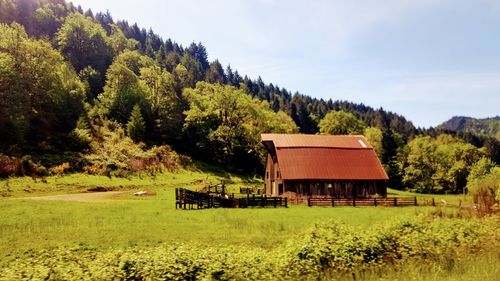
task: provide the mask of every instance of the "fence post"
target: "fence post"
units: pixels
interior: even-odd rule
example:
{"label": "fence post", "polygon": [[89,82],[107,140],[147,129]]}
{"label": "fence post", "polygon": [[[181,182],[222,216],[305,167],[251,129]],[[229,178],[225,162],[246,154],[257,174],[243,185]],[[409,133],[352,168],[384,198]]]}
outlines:
{"label": "fence post", "polygon": [[374,206],[377,206],[377,200],[378,199],[374,198]]}
{"label": "fence post", "polygon": [[397,197],[394,197],[394,206],[397,206]]}
{"label": "fence post", "polygon": [[182,197],[183,204],[183,208],[185,211],[186,207],[186,197],[187,193],[186,195],[186,190],[183,190],[182,195],[183,199]]}
{"label": "fence post", "polygon": [[311,197],[309,196],[307,200],[308,200],[308,206],[311,207],[312,206],[311,201]]}
{"label": "fence post", "polygon": [[277,204],[276,200],[277,200],[275,196],[273,202],[274,200],[273,204],[274,202],[274,208],[276,208],[276,202]]}
{"label": "fence post", "polygon": [[417,198],[415,195],[414,200],[415,206],[417,206]]}
{"label": "fence post", "polygon": [[353,198],[353,207],[356,207],[355,197],[353,196],[352,200]]}
{"label": "fence post", "polygon": [[[331,203],[332,203],[332,207],[334,207],[334,197],[333,197],[333,194],[331,194]],[[332,192],[331,192],[332,193]]]}
{"label": "fence post", "polygon": [[287,202],[287,197],[285,197],[285,208],[287,208],[288,207]]}
{"label": "fence post", "polygon": [[432,206],[435,206],[435,201],[433,197],[432,200]]}

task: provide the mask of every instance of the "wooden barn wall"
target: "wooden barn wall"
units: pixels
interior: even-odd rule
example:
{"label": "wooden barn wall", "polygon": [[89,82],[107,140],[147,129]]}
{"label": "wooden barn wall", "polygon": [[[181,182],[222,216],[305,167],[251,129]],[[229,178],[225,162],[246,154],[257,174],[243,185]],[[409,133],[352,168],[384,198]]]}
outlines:
{"label": "wooden barn wall", "polygon": [[359,198],[368,197],[376,195],[385,196],[387,195],[387,190],[384,181],[364,180],[344,180],[340,181],[316,180],[285,180],[285,193],[294,193],[298,196],[332,196],[336,198],[350,198],[355,197]]}

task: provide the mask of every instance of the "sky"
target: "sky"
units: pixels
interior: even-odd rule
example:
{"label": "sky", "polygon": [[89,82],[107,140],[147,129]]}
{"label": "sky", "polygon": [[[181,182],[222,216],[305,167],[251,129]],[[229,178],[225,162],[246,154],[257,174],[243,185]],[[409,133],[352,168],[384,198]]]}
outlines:
{"label": "sky", "polygon": [[141,0],[73,0],[72,2],[94,12],[109,10],[114,19],[127,20],[130,24],[137,22],[140,27],[151,28],[164,39],[169,38],[185,46],[198,41],[206,47],[210,61],[217,59],[224,65],[229,64],[241,74],[255,79],[261,76],[263,80],[291,91],[323,99],[346,100],[400,113],[419,127],[435,126],[454,116],[491,117],[500,115],[500,0],[302,0]]}

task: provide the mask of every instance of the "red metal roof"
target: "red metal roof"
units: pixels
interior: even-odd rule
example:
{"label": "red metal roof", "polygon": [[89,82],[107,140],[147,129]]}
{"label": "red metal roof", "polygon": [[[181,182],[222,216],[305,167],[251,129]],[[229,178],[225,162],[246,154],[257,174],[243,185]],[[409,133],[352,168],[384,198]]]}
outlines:
{"label": "red metal roof", "polygon": [[331,180],[387,180],[388,177],[374,151],[373,148],[363,136],[359,135],[352,136],[338,135],[316,135],[294,134],[262,134],[262,142],[271,153],[276,153],[278,163],[282,179],[287,180],[312,179]]}
{"label": "red metal roof", "polygon": [[341,148],[357,148],[361,149],[366,148],[372,148],[363,135],[317,135],[295,134],[261,134],[262,142],[273,142],[275,147],[318,147]]}
{"label": "red metal roof", "polygon": [[283,180],[302,179],[321,179],[326,180],[330,179],[343,180],[387,180],[388,178],[375,153],[372,149],[348,149],[326,148],[277,148],[277,155],[281,176]]}

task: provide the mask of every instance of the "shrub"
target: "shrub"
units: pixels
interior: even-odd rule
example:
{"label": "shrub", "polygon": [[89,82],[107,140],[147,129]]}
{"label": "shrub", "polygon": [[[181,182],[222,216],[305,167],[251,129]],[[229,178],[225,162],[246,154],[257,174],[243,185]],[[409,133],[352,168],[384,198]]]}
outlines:
{"label": "shrub", "polygon": [[500,199],[500,167],[492,168],[490,173],[482,176],[472,182],[469,186],[470,190],[470,194],[472,195],[474,203],[475,203],[480,213],[489,213],[493,210],[494,206],[498,206]]}
{"label": "shrub", "polygon": [[68,171],[71,167],[69,163],[67,162],[63,163],[63,164],[52,167],[49,169],[49,173],[53,175],[61,175]]}
{"label": "shrub", "polygon": [[21,175],[22,173],[22,167],[20,163],[20,160],[16,158],[7,156],[2,154],[0,154],[0,177],[7,177],[15,175]]}

